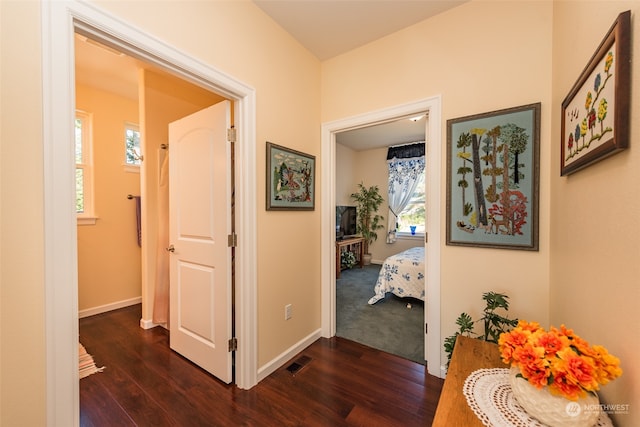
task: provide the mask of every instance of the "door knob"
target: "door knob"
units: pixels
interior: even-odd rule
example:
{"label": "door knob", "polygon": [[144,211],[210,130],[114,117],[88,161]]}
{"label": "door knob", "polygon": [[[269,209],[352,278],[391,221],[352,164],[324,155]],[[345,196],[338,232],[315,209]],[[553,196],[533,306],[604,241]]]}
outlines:
{"label": "door knob", "polygon": [[166,248],[167,251],[172,253],[176,251],[175,250],[174,245],[170,245],[170,246]]}

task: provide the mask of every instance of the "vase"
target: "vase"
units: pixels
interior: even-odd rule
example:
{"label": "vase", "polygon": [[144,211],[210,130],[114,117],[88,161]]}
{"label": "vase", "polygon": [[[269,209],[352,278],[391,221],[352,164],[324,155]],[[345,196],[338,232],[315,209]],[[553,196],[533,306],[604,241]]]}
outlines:
{"label": "vase", "polygon": [[539,389],[528,382],[525,378],[516,376],[521,372],[518,367],[510,367],[509,380],[514,397],[527,414],[550,427],[591,427],[595,425],[600,415],[600,408],[598,396],[590,393],[576,401],[552,394],[547,387]]}
{"label": "vase", "polygon": [[367,266],[371,264],[372,256],[371,254],[364,254],[363,257],[363,265],[365,265]]}

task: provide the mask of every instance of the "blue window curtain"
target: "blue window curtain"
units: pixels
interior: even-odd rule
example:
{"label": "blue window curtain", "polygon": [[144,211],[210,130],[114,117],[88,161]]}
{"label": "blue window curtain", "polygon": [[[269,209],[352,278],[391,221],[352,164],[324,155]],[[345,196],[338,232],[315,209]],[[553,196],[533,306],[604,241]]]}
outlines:
{"label": "blue window curtain", "polygon": [[389,208],[387,238],[386,243],[394,243],[396,240],[397,218],[410,201],[418,183],[420,175],[425,171],[425,142],[400,146],[390,147],[388,151],[387,160],[389,170],[388,185],[388,200]]}

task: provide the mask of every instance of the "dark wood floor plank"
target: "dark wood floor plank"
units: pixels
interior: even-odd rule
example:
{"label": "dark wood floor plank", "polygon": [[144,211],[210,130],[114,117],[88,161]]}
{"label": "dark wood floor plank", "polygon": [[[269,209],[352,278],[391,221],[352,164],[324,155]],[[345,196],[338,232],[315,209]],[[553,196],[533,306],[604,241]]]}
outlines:
{"label": "dark wood floor plank", "polygon": [[109,392],[102,384],[100,376],[95,375],[82,379],[80,390],[80,401],[87,407],[91,407],[92,411],[81,411],[80,418],[80,425],[87,427],[109,425],[126,427],[127,426],[136,426],[124,409],[120,407],[117,402]]}
{"label": "dark wood floor plank", "polygon": [[[373,369],[363,369],[362,366],[367,366],[362,363],[363,357],[348,363],[339,360],[328,366],[320,366],[319,376],[325,378],[334,378],[336,387],[340,394],[350,394],[353,400],[359,402],[361,406],[368,407],[374,406],[381,400],[387,402],[389,407],[393,407],[395,411],[408,411],[415,412],[423,406],[423,402],[421,398],[425,393],[425,386],[420,386],[413,381],[408,381],[383,368]],[[375,388],[371,388],[371,383],[375,384]],[[309,379],[313,382],[318,379]]]}
{"label": "dark wood floor plank", "polygon": [[241,390],[221,382],[173,351],[169,350],[169,332],[162,328],[144,330],[139,327],[141,308],[137,305],[80,320],[80,340],[99,366],[106,366],[105,371],[82,379],[80,383],[81,425],[86,426],[314,426],[427,426],[432,423],[443,381],[426,373],[425,366],[340,338],[320,339],[291,360],[306,356],[311,360],[294,375],[286,369],[286,364],[250,390]]}

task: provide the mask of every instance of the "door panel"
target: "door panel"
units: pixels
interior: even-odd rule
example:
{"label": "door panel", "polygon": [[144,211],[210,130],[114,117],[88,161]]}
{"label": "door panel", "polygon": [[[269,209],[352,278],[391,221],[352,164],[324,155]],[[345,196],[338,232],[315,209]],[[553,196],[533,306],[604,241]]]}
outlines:
{"label": "door panel", "polygon": [[226,138],[230,115],[230,102],[225,101],[169,124],[170,147],[169,161],[170,225],[170,241],[173,248],[170,264],[171,311],[170,320],[170,347],[226,383],[232,382],[232,355],[228,350],[228,341],[231,337],[231,251],[227,244],[227,237],[231,232],[231,155],[230,144]]}

